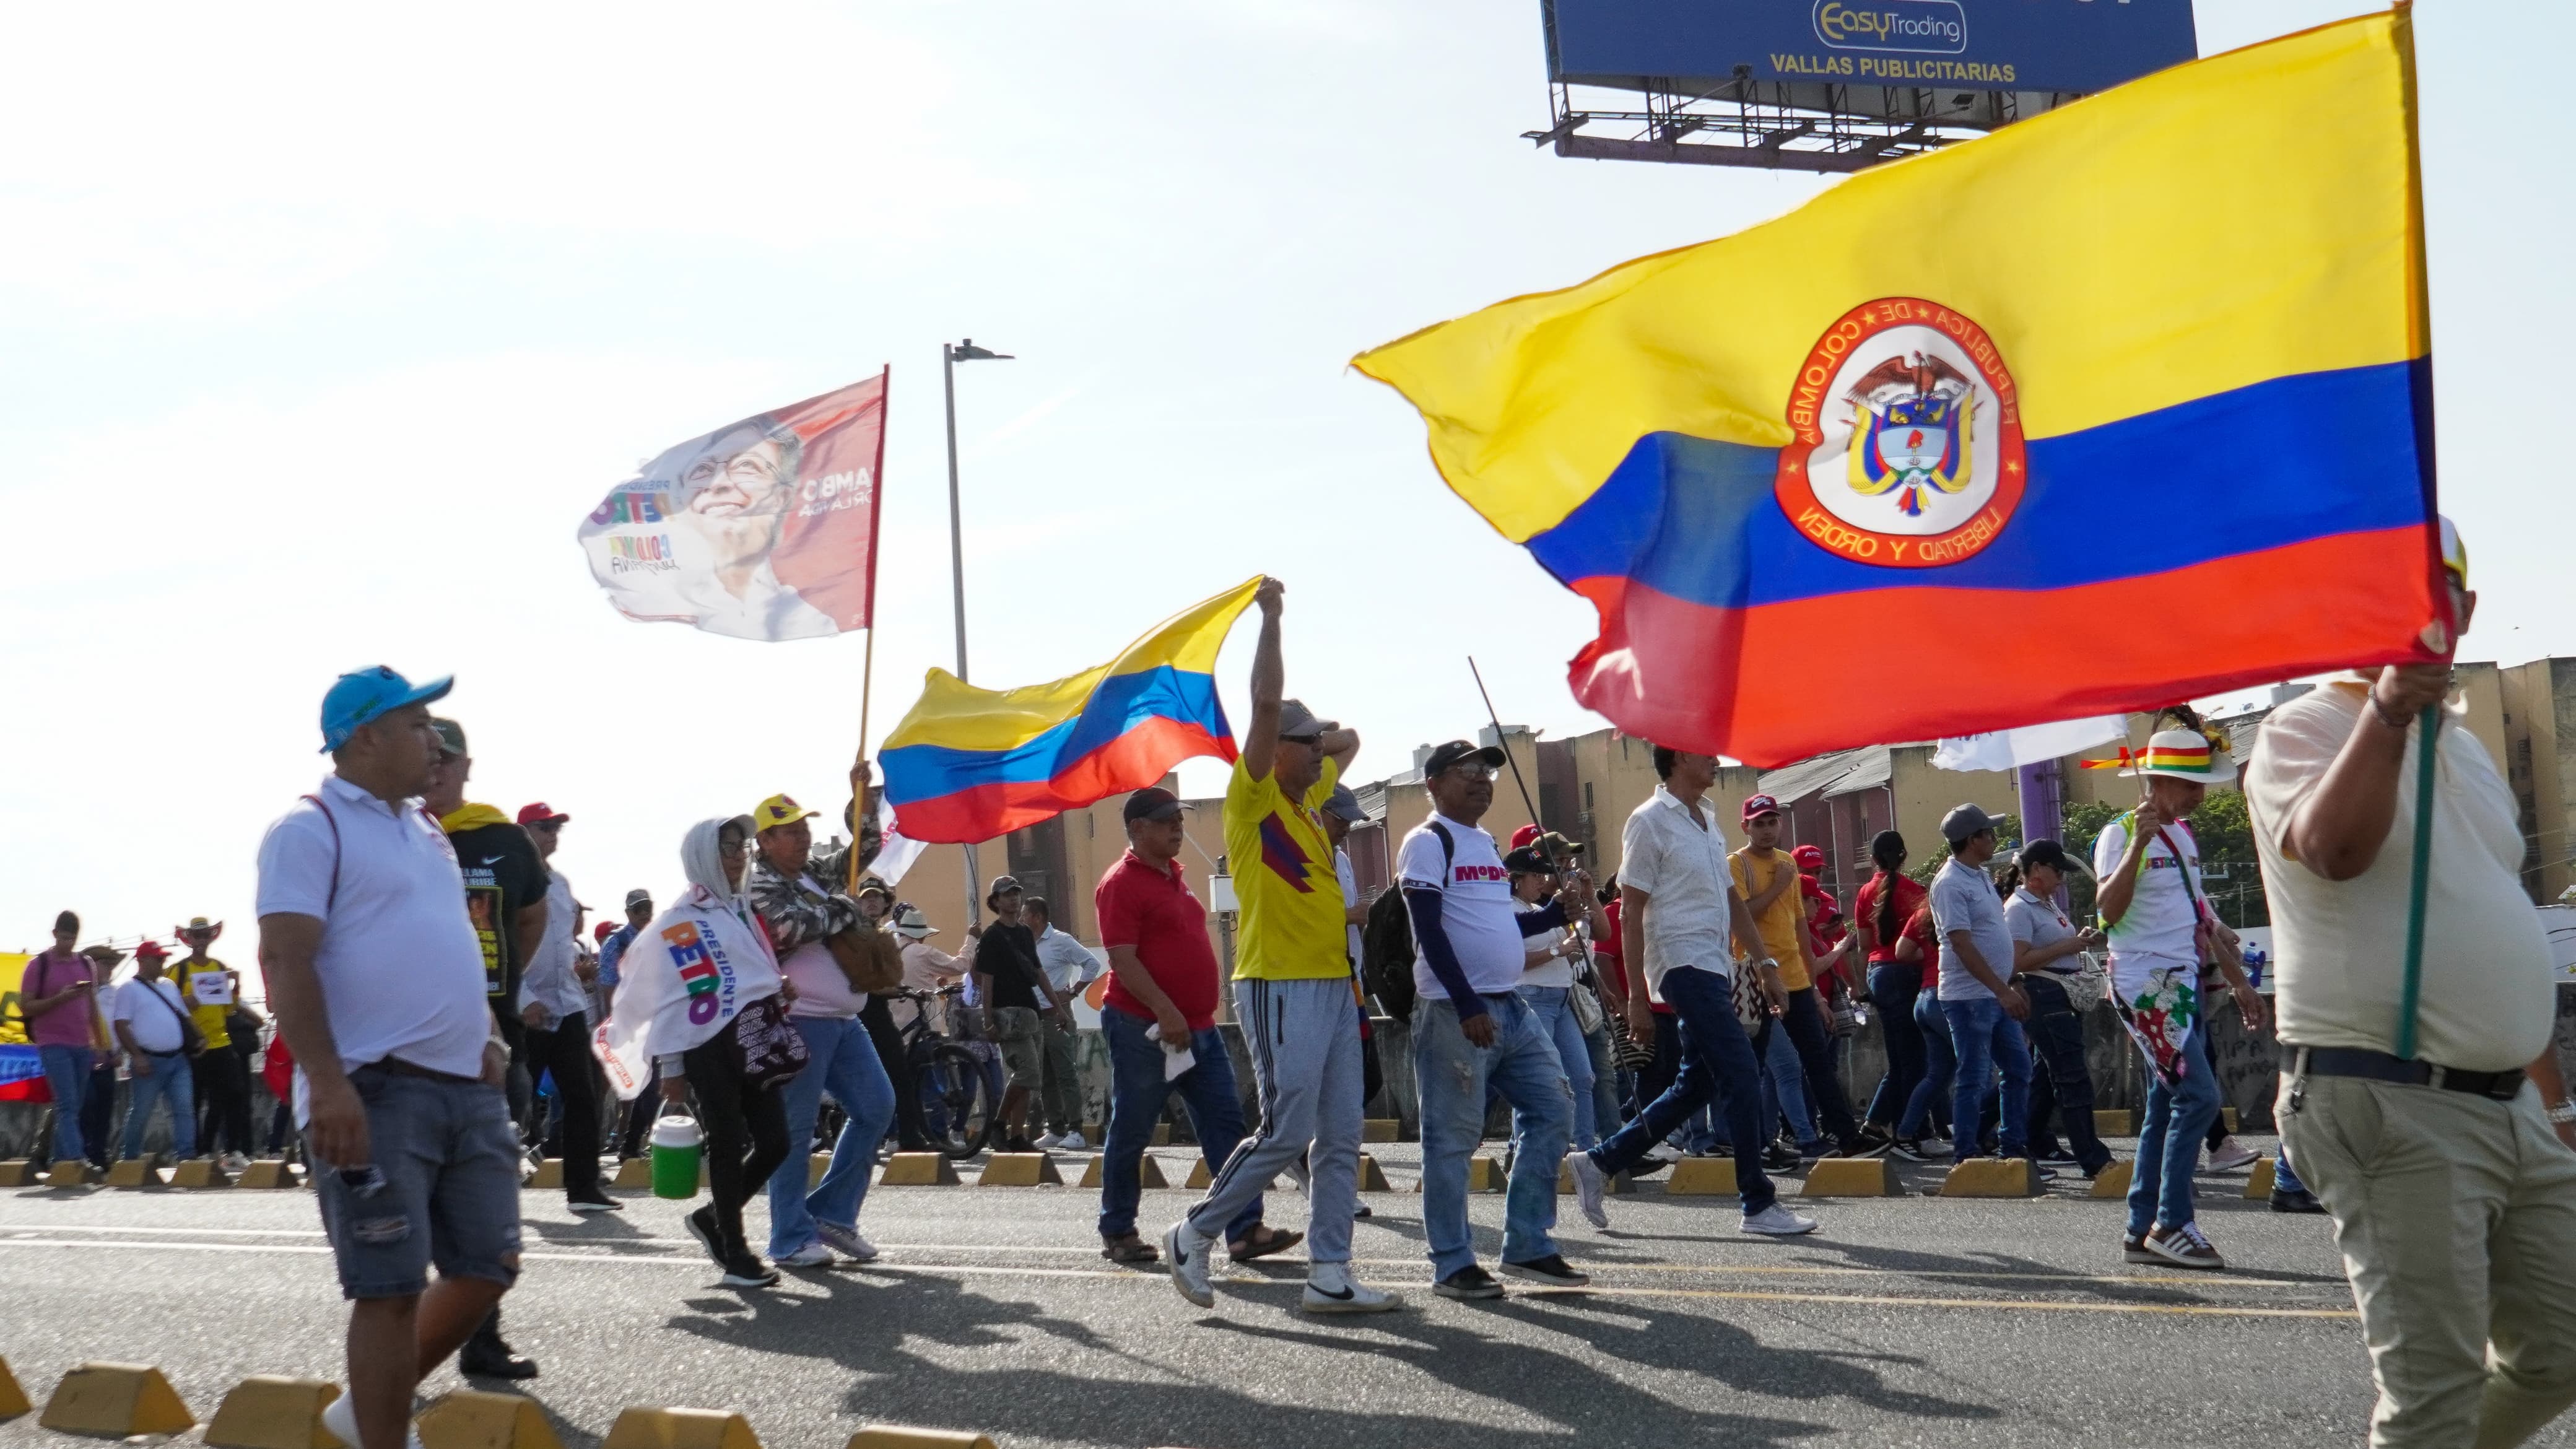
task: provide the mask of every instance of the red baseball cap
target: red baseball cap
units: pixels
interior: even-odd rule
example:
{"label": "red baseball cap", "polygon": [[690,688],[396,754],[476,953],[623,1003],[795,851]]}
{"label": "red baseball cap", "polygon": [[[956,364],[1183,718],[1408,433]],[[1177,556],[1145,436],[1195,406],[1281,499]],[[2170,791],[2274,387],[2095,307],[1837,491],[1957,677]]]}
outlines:
{"label": "red baseball cap", "polygon": [[1510,839],[1510,848],[1516,849],[1536,844],[1542,833],[1537,823],[1523,825]]}
{"label": "red baseball cap", "polygon": [[605,940],[617,929],[616,922],[608,920],[604,920],[596,924],[594,931],[594,942],[604,944]]}
{"label": "red baseball cap", "polygon": [[1802,872],[1819,871],[1825,866],[1825,855],[1821,848],[1812,844],[1804,844],[1795,848],[1792,853],[1793,861]]}
{"label": "red baseball cap", "polygon": [[569,820],[570,816],[553,810],[549,805],[541,801],[524,805],[517,814],[516,823],[522,826],[544,822],[564,822]]}
{"label": "red baseball cap", "polygon": [[1741,819],[1747,823],[1761,815],[1780,813],[1781,806],[1772,795],[1758,793],[1747,798],[1743,803]]}

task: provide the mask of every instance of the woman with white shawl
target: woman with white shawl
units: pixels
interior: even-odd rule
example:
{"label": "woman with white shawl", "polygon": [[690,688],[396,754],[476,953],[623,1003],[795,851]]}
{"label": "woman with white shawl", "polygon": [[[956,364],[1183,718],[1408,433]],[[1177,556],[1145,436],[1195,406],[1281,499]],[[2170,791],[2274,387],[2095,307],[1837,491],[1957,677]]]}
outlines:
{"label": "woman with white shawl", "polygon": [[688,1215],[686,1224],[723,1270],[727,1287],[766,1287],[779,1276],[747,1247],[741,1207],[769,1178],[789,1153],[782,1087],[805,1064],[804,1042],[785,1021],[782,993],[787,990],[768,939],[742,889],[754,827],[749,816],[702,820],[688,830],[680,852],[689,887],[628,947],[610,1012],[594,1036],[594,1047],[621,1099],[634,1099],[658,1063],[666,1104],[694,1102],[703,1131],[712,1201]]}

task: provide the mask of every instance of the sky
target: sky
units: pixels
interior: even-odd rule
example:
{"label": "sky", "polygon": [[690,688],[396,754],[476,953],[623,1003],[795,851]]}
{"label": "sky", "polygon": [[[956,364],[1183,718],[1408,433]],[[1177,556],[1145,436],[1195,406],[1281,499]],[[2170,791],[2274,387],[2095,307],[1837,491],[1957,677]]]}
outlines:
{"label": "sky", "polygon": [[[684,826],[783,790],[831,808],[860,737],[862,637],[764,645],[619,618],[588,579],[574,527],[638,462],[687,437],[893,366],[872,734],[882,739],[932,666],[953,666],[938,347],[964,336],[1016,358],[961,368],[957,404],[972,678],[1031,684],[1099,663],[1158,618],[1260,572],[1284,578],[1289,689],[1362,730],[1361,780],[1407,769],[1413,746],[1474,731],[1473,652],[1504,718],[1562,736],[1600,727],[1563,681],[1593,615],[1445,491],[1411,410],[1346,360],[1420,326],[1781,214],[1831,183],[1807,175],[1559,159],[1518,137],[1547,123],[1537,5],[1468,0],[925,4],[350,7],[19,7],[0,20],[11,54],[37,55],[0,97],[0,432],[10,565],[1,577],[0,946],[39,946],[59,908],[124,941],[201,913],[233,924],[218,954],[251,958],[255,851],[264,826],[321,778],[317,702],[336,674],[375,663],[459,681],[447,707],[472,735],[476,798],[509,809],[540,798],[573,816],[559,862],[591,905],[675,887]],[[2524,40],[2542,6],[2443,0],[2418,17],[2443,496],[2469,537],[2484,605],[2464,658],[2576,654],[2560,559],[2576,505],[2531,452],[2563,406],[2526,368],[2576,324],[2552,51]],[[2361,11],[2354,0],[2202,0],[2203,54]],[[1238,722],[1253,630],[1243,628],[1219,670]],[[1221,774],[1202,761],[1183,786],[1212,793]]]}

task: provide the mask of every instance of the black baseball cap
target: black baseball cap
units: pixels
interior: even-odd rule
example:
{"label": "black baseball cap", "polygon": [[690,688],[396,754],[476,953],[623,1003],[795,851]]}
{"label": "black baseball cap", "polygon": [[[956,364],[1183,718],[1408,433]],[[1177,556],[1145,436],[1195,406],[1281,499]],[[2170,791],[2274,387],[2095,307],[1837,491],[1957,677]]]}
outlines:
{"label": "black baseball cap", "polygon": [[1507,757],[1501,748],[1494,746],[1477,746],[1463,739],[1447,741],[1436,747],[1427,758],[1423,768],[1424,779],[1428,780],[1470,758],[1477,758],[1490,767],[1499,769],[1506,763]]}
{"label": "black baseball cap", "polygon": [[2049,839],[2037,839],[2025,843],[2016,856],[2016,863],[2025,869],[2035,865],[2046,866],[2063,874],[2086,872],[2081,862],[2070,856],[2059,842]]}
{"label": "black baseball cap", "polygon": [[1140,820],[1169,821],[1188,808],[1173,792],[1157,786],[1140,789],[1129,796],[1122,810],[1123,822],[1132,824]]}
{"label": "black baseball cap", "polygon": [[1504,857],[1504,866],[1512,874],[1532,874],[1551,875],[1559,873],[1564,868],[1535,846],[1522,846],[1509,851]]}

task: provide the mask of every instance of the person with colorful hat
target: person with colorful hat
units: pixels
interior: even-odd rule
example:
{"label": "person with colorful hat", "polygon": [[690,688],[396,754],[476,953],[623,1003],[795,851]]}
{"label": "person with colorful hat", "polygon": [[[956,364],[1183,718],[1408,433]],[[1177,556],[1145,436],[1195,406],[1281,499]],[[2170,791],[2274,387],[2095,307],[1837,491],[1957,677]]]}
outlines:
{"label": "person with colorful hat", "polygon": [[2146,1063],[2148,1089],[2129,1197],[2129,1219],[2123,1247],[2127,1260],[2209,1270],[2224,1268],[2224,1258],[2197,1225],[2193,1187],[2204,1136],[2220,1115],[2220,1091],[2205,1035],[2209,1012],[2202,998],[2203,962],[2220,964],[2249,1029],[2261,1031],[2269,1012],[2236,963],[2231,937],[2211,913],[2202,884],[2199,848],[2187,822],[2211,785],[2234,781],[2237,771],[2223,736],[2202,730],[2189,710],[2168,710],[2187,723],[2152,733],[2144,750],[2129,755],[2119,774],[2144,781],[2145,794],[2136,808],[2104,826],[2093,846],[2097,909],[2107,931],[2113,1001]]}
{"label": "person with colorful hat", "polygon": [[186,1002],[206,1050],[192,1061],[192,1076],[200,1123],[197,1140],[209,1157],[218,1157],[227,1171],[242,1171],[255,1147],[250,1118],[249,1062],[232,1038],[235,1019],[256,1030],[266,1020],[240,999],[240,973],[209,955],[210,946],[221,934],[223,924],[198,915],[174,932],[188,952],[168,967],[168,975]]}
{"label": "person with colorful hat", "polygon": [[447,678],[418,686],[383,666],[344,675],[325,696],[321,727],[335,770],[269,828],[258,849],[259,957],[271,1007],[303,1081],[301,1111],[318,1203],[350,1311],[347,1390],[323,1412],[324,1427],[354,1449],[403,1449],[417,1382],[488,1322],[521,1270],[519,1160],[503,1088],[508,1059],[487,1001],[485,953],[467,913],[457,851],[420,799],[441,768],[442,741],[427,708],[451,688]]}
{"label": "person with colorful hat", "polygon": [[[2270,910],[2279,1025],[2281,1131],[2306,1182],[2331,1215],[2379,1389],[2371,1444],[2510,1446],[2530,1439],[2576,1401],[2576,1110],[2553,1038],[2559,980],[2549,942],[2522,884],[2527,845],[2510,785],[2468,724],[2446,661],[2350,671],[2275,709],[2265,720],[2247,773],[2247,802]],[[2453,524],[2439,521],[2451,640],[2475,615],[2466,551]],[[2414,883],[2423,882],[2416,995],[2407,991]],[[2416,788],[2428,709],[2436,751],[2429,796]],[[2417,857],[2418,809],[2430,803],[2429,850]]]}

